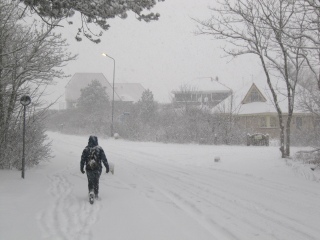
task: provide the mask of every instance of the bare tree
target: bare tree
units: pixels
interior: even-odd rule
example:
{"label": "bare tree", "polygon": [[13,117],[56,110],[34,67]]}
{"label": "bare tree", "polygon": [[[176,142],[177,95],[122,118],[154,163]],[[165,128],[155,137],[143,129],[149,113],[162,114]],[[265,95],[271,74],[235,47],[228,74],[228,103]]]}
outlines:
{"label": "bare tree", "polygon": [[306,72],[300,83],[302,87],[299,91],[298,94],[298,107],[304,111],[309,112],[313,114],[318,118],[320,118],[320,91],[317,86],[317,79],[315,78],[313,73],[307,72]]}
{"label": "bare tree", "polygon": [[[224,40],[228,43],[223,49],[228,56],[235,57],[246,54],[253,54],[257,56],[263,68],[267,81],[267,83],[271,91],[274,104],[277,111],[280,125],[280,150],[283,158],[290,155],[290,126],[294,105],[295,91],[299,75],[305,60],[302,55],[304,43],[301,38],[292,38],[292,32],[296,33],[303,30],[303,23],[295,21],[302,18],[296,11],[296,0],[278,0],[222,0],[218,2],[218,7],[210,8],[213,12],[212,17],[207,20],[196,20],[199,24],[198,33],[212,35],[219,40]],[[287,102],[288,116],[285,122],[283,111],[280,106],[280,101],[276,85],[273,80],[275,78],[282,79],[285,83],[286,88],[284,92]]]}
{"label": "bare tree", "polygon": [[[17,138],[21,121],[21,106],[19,102],[20,97],[24,94],[29,94],[33,100],[29,109],[30,123],[33,122],[39,127],[43,126],[42,121],[44,117],[44,113],[41,108],[41,100],[46,86],[53,83],[53,79],[63,77],[64,73],[58,68],[75,58],[66,51],[67,45],[60,35],[54,34],[49,26],[38,26],[34,24],[27,26],[19,24],[18,14],[18,10],[14,5],[1,2],[0,5],[0,147],[1,153],[5,153],[0,156],[0,167],[10,167],[3,162],[9,160],[7,153],[17,154],[19,146],[14,144]],[[39,144],[35,140],[31,149],[34,150]],[[31,134],[38,132],[41,136],[42,129],[38,129]],[[40,136],[39,139],[44,139]],[[9,147],[12,150],[8,151]]]}
{"label": "bare tree", "polygon": [[213,126],[217,141],[219,137],[223,139],[219,140],[226,144],[237,143],[241,143],[241,140],[246,132],[242,130],[239,124],[239,118],[238,114],[242,105],[236,105],[236,100],[233,92],[228,98],[216,106],[213,111],[213,119],[214,117]]}

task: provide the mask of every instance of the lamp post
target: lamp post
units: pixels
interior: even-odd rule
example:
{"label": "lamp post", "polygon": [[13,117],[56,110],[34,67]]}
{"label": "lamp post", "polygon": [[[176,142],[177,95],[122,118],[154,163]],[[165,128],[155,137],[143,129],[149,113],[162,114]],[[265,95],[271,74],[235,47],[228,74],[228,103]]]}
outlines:
{"label": "lamp post", "polygon": [[23,106],[24,107],[23,124],[23,145],[22,162],[22,178],[24,178],[25,168],[25,122],[26,110],[26,106],[27,106],[31,103],[31,99],[30,96],[26,95],[25,95],[20,98],[20,102]]}
{"label": "lamp post", "polygon": [[113,88],[112,93],[112,110],[111,125],[111,137],[113,137],[113,126],[114,110],[114,90],[115,74],[115,59],[112,57],[104,53],[102,55],[106,57],[108,57],[112,59],[114,63],[113,74],[113,81],[112,90]]}

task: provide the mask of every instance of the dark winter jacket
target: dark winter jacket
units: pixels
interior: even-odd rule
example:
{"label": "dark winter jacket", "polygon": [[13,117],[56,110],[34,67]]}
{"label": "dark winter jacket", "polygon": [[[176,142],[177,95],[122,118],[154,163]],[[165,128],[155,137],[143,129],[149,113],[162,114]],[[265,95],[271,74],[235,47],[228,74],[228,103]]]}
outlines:
{"label": "dark winter jacket", "polygon": [[103,149],[98,145],[98,138],[95,136],[90,136],[89,139],[88,144],[85,148],[82,153],[80,165],[80,170],[83,171],[84,169],[85,164],[87,172],[88,170],[91,171],[90,165],[88,163],[90,159],[89,158],[90,153],[91,149],[95,148],[96,149],[98,158],[97,157],[98,166],[98,170],[101,171],[102,169],[102,162],[107,170],[109,170],[109,167],[107,159]]}

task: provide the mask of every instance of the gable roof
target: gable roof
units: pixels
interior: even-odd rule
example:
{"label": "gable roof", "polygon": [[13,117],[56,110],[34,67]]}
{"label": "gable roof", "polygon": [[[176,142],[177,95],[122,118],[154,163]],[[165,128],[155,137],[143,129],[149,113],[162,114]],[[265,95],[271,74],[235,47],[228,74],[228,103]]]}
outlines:
{"label": "gable roof", "polygon": [[[216,106],[212,111],[215,112],[221,112],[222,109],[227,110],[227,112],[230,112],[230,107],[229,109],[225,108],[232,102],[232,110],[235,114],[244,115],[272,113],[273,114],[277,114],[276,108],[273,99],[272,94],[267,83],[265,79],[258,79],[245,85],[241,88],[233,92],[233,94],[227,98],[221,103]],[[287,98],[285,89],[284,82],[278,81],[273,83],[276,93],[278,97],[278,103],[281,109],[284,114],[288,113]],[[250,92],[253,88],[257,88],[262,97],[267,101],[261,102],[246,102]],[[294,113],[304,113],[300,110],[296,107],[297,103],[295,106]]]}
{"label": "gable roof", "polygon": [[[221,83],[217,80],[215,80],[212,78],[202,78],[200,79],[195,79],[185,82],[181,89],[174,90],[173,93],[178,93],[182,91],[188,91],[205,93],[216,92],[229,92],[232,90]],[[187,88],[185,89],[182,88]]]}
{"label": "gable roof", "polygon": [[[106,87],[106,92],[111,100],[113,92],[112,86],[107,79],[102,73],[75,73],[69,81],[65,88],[65,100],[68,102],[75,102],[80,97],[81,93],[81,89],[85,88],[94,80],[99,81],[103,87]],[[145,89],[143,87],[140,83],[114,83],[114,100],[119,101],[136,102],[140,100],[142,93]]]}
{"label": "gable roof", "polygon": [[142,94],[145,90],[145,88],[139,83],[115,83],[115,91],[119,97],[122,101],[137,102],[141,99],[142,95]]}
{"label": "gable roof", "polygon": [[[65,100],[68,101],[74,102],[75,101],[80,97],[81,93],[81,89],[85,88],[94,80],[96,80],[100,82],[103,87],[106,87],[106,91],[108,95],[108,96],[112,96],[112,86],[105,77],[102,73],[75,73],[69,81],[65,88],[66,88],[65,93]],[[115,93],[115,98],[114,96],[115,101],[119,101],[121,99]]]}
{"label": "gable roof", "polygon": [[266,102],[267,100],[256,85],[257,84],[253,83],[245,96],[241,103],[244,104],[252,102],[250,98],[253,91],[257,91],[257,93],[261,99],[260,103],[261,102]]}

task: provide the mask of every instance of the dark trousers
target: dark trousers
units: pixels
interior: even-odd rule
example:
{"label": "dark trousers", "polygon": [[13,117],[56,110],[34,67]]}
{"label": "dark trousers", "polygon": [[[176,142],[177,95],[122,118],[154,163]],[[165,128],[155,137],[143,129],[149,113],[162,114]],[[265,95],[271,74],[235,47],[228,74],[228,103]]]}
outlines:
{"label": "dark trousers", "polygon": [[101,174],[101,170],[97,169],[99,170],[88,170],[86,171],[88,180],[88,187],[89,193],[92,192],[94,192],[95,195],[98,195],[99,191],[99,179]]}

